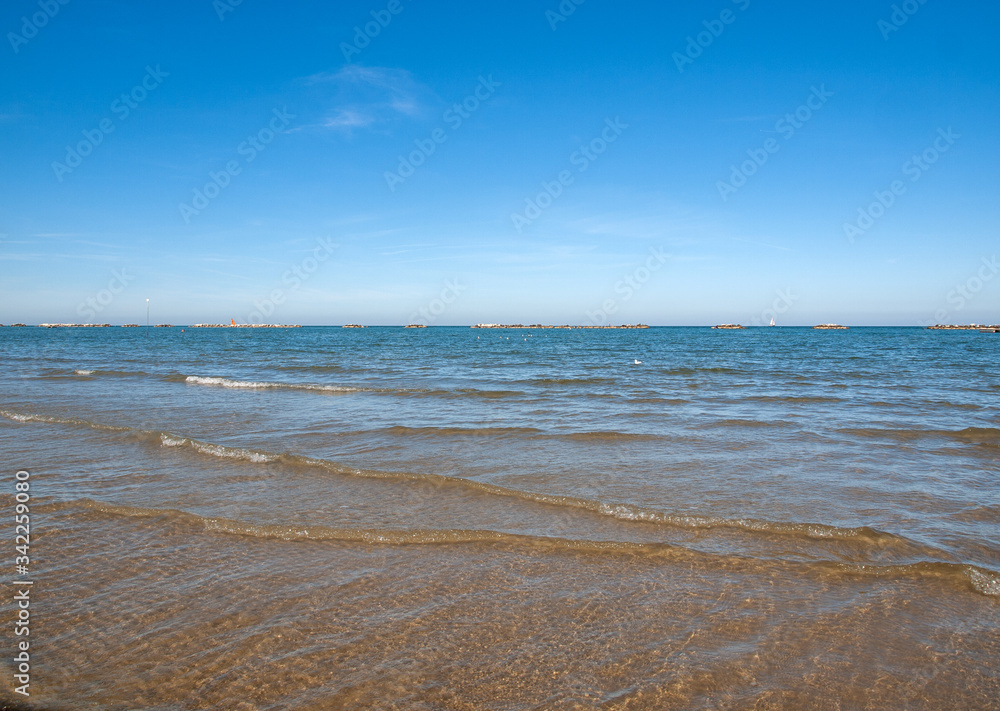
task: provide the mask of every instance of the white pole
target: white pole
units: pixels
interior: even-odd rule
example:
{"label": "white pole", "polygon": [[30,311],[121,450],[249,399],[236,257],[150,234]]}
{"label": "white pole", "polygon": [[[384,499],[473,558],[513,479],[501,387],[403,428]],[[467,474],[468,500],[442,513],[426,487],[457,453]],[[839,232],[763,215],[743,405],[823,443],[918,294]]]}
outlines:
{"label": "white pole", "polygon": [[147,324],[146,333],[147,339],[149,336],[149,298],[146,299],[147,307]]}

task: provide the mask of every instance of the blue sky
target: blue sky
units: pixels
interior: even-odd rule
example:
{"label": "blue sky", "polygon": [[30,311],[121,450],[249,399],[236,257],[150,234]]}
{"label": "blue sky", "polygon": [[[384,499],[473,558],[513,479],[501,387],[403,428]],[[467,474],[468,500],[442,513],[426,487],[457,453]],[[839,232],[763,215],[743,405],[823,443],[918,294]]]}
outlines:
{"label": "blue sky", "polygon": [[487,322],[706,324],[729,322],[805,325],[829,321],[861,325],[1000,322],[998,117],[1000,7],[974,2],[766,3],[750,0],[677,3],[544,2],[466,3],[413,0],[290,4],[248,0],[181,0],[164,4],[79,0],[11,0],[0,12],[0,148],[0,322],[144,322],[147,297],[154,322],[407,323],[442,325]]}

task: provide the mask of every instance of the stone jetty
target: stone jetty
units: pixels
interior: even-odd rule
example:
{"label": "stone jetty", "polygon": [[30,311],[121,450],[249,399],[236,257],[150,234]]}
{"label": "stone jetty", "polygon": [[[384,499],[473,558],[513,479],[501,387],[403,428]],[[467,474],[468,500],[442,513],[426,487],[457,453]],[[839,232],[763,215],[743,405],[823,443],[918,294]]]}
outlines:
{"label": "stone jetty", "polygon": [[500,324],[483,323],[470,326],[474,329],[614,329],[648,329],[649,325],[641,324],[605,325],[551,325],[533,324],[529,325],[517,324]]}
{"label": "stone jetty", "polygon": [[301,328],[301,326],[297,324],[293,325],[287,324],[192,324],[190,328],[287,328]]}

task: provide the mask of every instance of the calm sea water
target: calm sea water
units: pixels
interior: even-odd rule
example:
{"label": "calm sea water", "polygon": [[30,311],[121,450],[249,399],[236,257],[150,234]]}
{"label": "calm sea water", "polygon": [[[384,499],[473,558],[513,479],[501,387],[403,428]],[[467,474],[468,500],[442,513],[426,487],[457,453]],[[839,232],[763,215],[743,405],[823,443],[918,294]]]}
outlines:
{"label": "calm sea water", "polygon": [[[13,515],[14,471],[32,472],[32,702],[52,709],[325,709],[1000,708],[1000,335],[884,328],[820,331],[810,329],[488,330],[449,328],[174,329],[0,329],[0,440],[6,469],[2,503]],[[5,686],[10,697],[15,637],[5,633]],[[7,574],[14,579],[12,528]],[[5,620],[17,614],[7,595]]]}

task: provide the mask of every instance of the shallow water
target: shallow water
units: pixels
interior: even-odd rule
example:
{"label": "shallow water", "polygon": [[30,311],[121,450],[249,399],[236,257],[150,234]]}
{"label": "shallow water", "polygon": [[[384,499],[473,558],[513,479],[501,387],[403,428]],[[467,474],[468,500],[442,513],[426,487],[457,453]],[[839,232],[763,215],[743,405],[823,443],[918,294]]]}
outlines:
{"label": "shallow water", "polygon": [[1000,340],[988,334],[876,328],[826,332],[803,329],[583,331],[368,328],[230,329],[0,329],[0,441],[8,469],[3,504],[13,512],[14,471],[32,472],[32,701],[53,708],[396,708],[400,709],[667,708],[1000,708],[1000,543]]}

